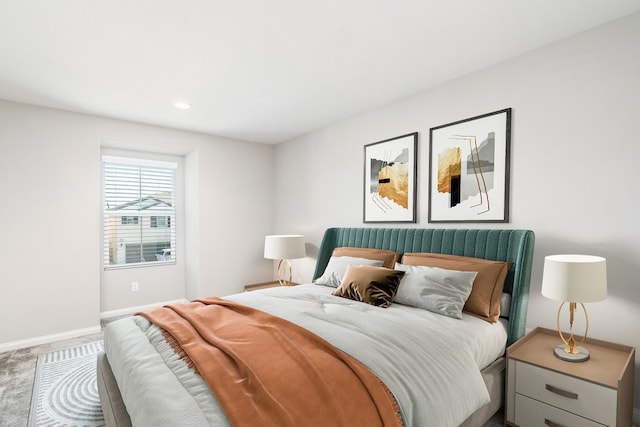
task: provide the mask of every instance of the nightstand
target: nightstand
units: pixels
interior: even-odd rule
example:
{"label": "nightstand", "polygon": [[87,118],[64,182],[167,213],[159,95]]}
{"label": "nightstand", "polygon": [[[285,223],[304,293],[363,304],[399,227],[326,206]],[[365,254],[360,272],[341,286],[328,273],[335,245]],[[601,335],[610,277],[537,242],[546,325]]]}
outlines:
{"label": "nightstand", "polygon": [[537,328],[507,349],[507,365],[506,420],[507,425],[523,427],[532,426],[612,426],[632,426],[635,355],[635,348],[588,338],[584,344],[591,354],[589,361],[578,363],[559,360],[552,351],[561,341],[557,331],[541,328]]}
{"label": "nightstand", "polygon": [[[279,282],[280,281],[275,280],[273,281],[265,282],[253,284],[246,285],[244,288],[245,293],[246,292],[275,287],[277,287],[281,286]],[[292,281],[291,286],[294,286],[298,284],[293,282]]]}

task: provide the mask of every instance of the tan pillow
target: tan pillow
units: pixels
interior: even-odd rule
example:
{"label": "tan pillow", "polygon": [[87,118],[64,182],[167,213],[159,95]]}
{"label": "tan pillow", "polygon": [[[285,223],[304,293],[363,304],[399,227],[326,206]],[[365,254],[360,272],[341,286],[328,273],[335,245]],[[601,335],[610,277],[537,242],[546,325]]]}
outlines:
{"label": "tan pillow", "polygon": [[464,311],[492,323],[496,322],[500,315],[500,300],[507,274],[512,263],[500,261],[494,261],[478,258],[432,253],[405,253],[402,259],[402,264],[436,267],[452,270],[465,271],[476,271],[477,273],[471,292],[464,306]]}
{"label": "tan pillow", "polygon": [[383,267],[393,269],[398,258],[398,253],[388,250],[365,248],[343,247],[335,248],[332,255],[337,257],[346,256],[370,259],[383,261]]}
{"label": "tan pillow", "polygon": [[340,285],[332,294],[338,296],[385,308],[391,305],[396,294],[401,278],[406,274],[402,271],[394,270],[383,267],[379,267],[363,265],[348,265],[345,275]]}

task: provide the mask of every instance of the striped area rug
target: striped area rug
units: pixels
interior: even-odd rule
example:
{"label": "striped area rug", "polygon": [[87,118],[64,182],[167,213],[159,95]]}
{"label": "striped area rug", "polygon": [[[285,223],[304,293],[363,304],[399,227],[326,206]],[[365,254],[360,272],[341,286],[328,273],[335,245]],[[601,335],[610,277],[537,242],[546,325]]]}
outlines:
{"label": "striped area rug", "polygon": [[98,341],[71,348],[56,351],[38,356],[31,407],[28,424],[29,427],[79,426],[93,427],[105,425],[98,393],[96,379],[96,362],[98,353],[103,350],[103,341]]}

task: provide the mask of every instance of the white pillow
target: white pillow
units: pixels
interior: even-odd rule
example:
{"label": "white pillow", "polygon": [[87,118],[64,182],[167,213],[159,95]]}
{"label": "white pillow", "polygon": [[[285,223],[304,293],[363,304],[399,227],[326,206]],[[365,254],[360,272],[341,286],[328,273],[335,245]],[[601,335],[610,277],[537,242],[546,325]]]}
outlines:
{"label": "white pillow", "polygon": [[341,283],[347,268],[350,265],[366,265],[379,267],[383,265],[383,260],[374,260],[362,258],[346,256],[336,257],[332,256],[329,261],[323,275],[315,280],[314,283],[333,287],[337,288]]}
{"label": "white pillow", "polygon": [[477,272],[450,270],[435,267],[421,266],[412,266],[396,263],[395,270],[406,271],[401,281],[393,302],[424,309],[453,318],[461,319],[464,305],[470,294]]}
{"label": "white pillow", "polygon": [[507,293],[502,293],[500,301],[500,317],[507,318],[510,316],[511,300],[511,294]]}

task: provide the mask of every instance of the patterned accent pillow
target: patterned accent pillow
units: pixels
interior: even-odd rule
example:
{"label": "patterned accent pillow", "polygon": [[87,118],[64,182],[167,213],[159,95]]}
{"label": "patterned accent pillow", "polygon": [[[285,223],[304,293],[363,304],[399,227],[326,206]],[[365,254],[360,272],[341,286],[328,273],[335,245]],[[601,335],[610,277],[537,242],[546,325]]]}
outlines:
{"label": "patterned accent pillow", "polygon": [[391,305],[396,294],[400,281],[405,273],[401,271],[394,270],[383,267],[379,267],[363,265],[349,265],[340,286],[332,293],[333,295],[367,303],[368,304],[385,308]]}

